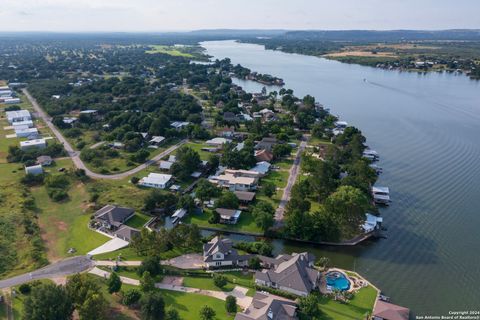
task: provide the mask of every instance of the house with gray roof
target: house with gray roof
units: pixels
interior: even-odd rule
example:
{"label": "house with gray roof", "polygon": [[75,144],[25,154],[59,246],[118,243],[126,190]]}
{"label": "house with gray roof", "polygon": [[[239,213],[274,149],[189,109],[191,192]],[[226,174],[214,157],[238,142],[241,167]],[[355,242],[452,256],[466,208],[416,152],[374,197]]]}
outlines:
{"label": "house with gray roof", "polygon": [[203,246],[203,258],[206,268],[217,268],[227,266],[247,266],[250,255],[239,255],[236,249],[233,248],[233,242],[229,239],[217,236]]}
{"label": "house with gray roof", "polygon": [[126,225],[122,225],[119,229],[114,232],[114,236],[123,240],[130,242],[133,238],[138,236],[140,235],[140,231],[137,229],[130,227]]}
{"label": "house with gray roof", "polygon": [[318,287],[320,280],[320,272],[313,268],[314,256],[306,252],[302,253],[294,253],[291,255],[281,255],[274,259],[270,258],[260,257],[264,266],[271,267],[255,273],[255,283],[262,286],[266,286],[284,291],[300,296],[307,296],[310,292]]}
{"label": "house with gray roof", "polygon": [[249,307],[236,315],[235,320],[294,320],[298,319],[296,315],[297,306],[296,306],[295,302],[279,297],[274,296],[264,293],[256,293]]}
{"label": "house with gray roof", "polygon": [[94,214],[94,220],[101,224],[105,228],[112,231],[117,230],[122,227],[124,223],[134,216],[134,209],[130,208],[114,206],[115,205],[106,205]]}

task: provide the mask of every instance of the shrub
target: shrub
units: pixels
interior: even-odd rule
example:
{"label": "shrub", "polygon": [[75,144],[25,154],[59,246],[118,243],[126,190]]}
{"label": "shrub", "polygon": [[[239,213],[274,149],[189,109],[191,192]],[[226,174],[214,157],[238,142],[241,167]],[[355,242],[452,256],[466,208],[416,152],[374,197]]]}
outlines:
{"label": "shrub", "polygon": [[141,297],[142,296],[140,291],[136,289],[131,289],[129,290],[128,290],[124,293],[122,301],[123,304],[130,307],[131,306],[137,304]]}
{"label": "shrub", "polygon": [[131,178],[131,183],[133,184],[137,184],[138,183],[140,179],[139,178],[134,176],[134,177]]}
{"label": "shrub", "polygon": [[237,312],[237,299],[233,296],[229,296],[231,295],[227,296],[225,306],[228,313],[232,314]]}
{"label": "shrub", "polygon": [[23,284],[18,287],[20,288],[18,288],[21,293],[25,295],[30,293],[31,292],[31,288],[30,284],[26,283]]}
{"label": "shrub", "polygon": [[220,287],[218,288],[223,288],[227,283],[227,279],[224,275],[215,273],[213,275],[213,279],[215,286]]}

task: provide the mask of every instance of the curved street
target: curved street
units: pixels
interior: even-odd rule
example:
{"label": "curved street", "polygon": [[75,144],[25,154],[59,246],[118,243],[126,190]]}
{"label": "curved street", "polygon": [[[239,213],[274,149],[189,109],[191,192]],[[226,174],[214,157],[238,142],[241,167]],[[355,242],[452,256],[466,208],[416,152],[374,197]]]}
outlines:
{"label": "curved street", "polygon": [[42,109],[34,97],[29,93],[27,89],[22,89],[23,92],[32,105],[35,111],[45,123],[64,147],[68,155],[72,160],[76,168],[84,170],[87,176],[96,179],[110,179],[117,180],[125,178],[138,172],[156,163],[164,157],[173,152],[189,140],[185,139],[176,144],[140,165],[130,170],[121,173],[109,175],[96,173],[90,170],[80,158],[80,152],[75,150],[67,140],[52,122],[52,118]]}

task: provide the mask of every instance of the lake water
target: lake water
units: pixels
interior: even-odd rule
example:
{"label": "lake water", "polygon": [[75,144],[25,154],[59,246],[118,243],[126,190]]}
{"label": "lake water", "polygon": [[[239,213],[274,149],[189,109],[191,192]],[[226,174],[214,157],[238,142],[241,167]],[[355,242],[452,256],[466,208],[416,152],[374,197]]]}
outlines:
{"label": "lake water", "polygon": [[[384,170],[377,185],[390,186],[392,202],[391,207],[380,210],[387,228],[388,239],[371,242],[352,248],[334,248],[303,246],[277,242],[277,250],[293,251],[310,250],[318,256],[329,256],[337,266],[355,269],[392,297],[394,302],[410,307],[416,315],[445,315],[450,310],[479,310],[480,303],[480,82],[470,80],[463,75],[430,73],[422,74],[384,70],[341,63],[320,58],[265,50],[263,46],[237,43],[233,41],[203,42],[208,54],[220,59],[229,57],[233,64],[239,64],[261,73],[267,73],[283,78],[287,88],[291,88],[299,98],[309,93],[342,119],[361,129],[368,141],[369,145],[381,154],[380,164]],[[249,90],[259,92],[262,86],[256,83],[237,81]]]}

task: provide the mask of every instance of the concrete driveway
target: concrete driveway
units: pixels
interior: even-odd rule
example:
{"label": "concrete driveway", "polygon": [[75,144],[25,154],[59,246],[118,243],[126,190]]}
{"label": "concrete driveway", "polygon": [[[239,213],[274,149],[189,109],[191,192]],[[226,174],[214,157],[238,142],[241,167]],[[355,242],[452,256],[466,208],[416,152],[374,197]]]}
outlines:
{"label": "concrete driveway", "polygon": [[173,266],[182,269],[199,269],[203,268],[204,264],[202,255],[194,253],[192,254],[187,254],[176,257],[169,260],[162,261],[162,264],[167,265]]}
{"label": "concrete driveway", "polygon": [[105,253],[112,252],[125,247],[128,246],[129,242],[121,239],[119,238],[114,238],[89,252],[88,251],[88,255],[95,255]]}

